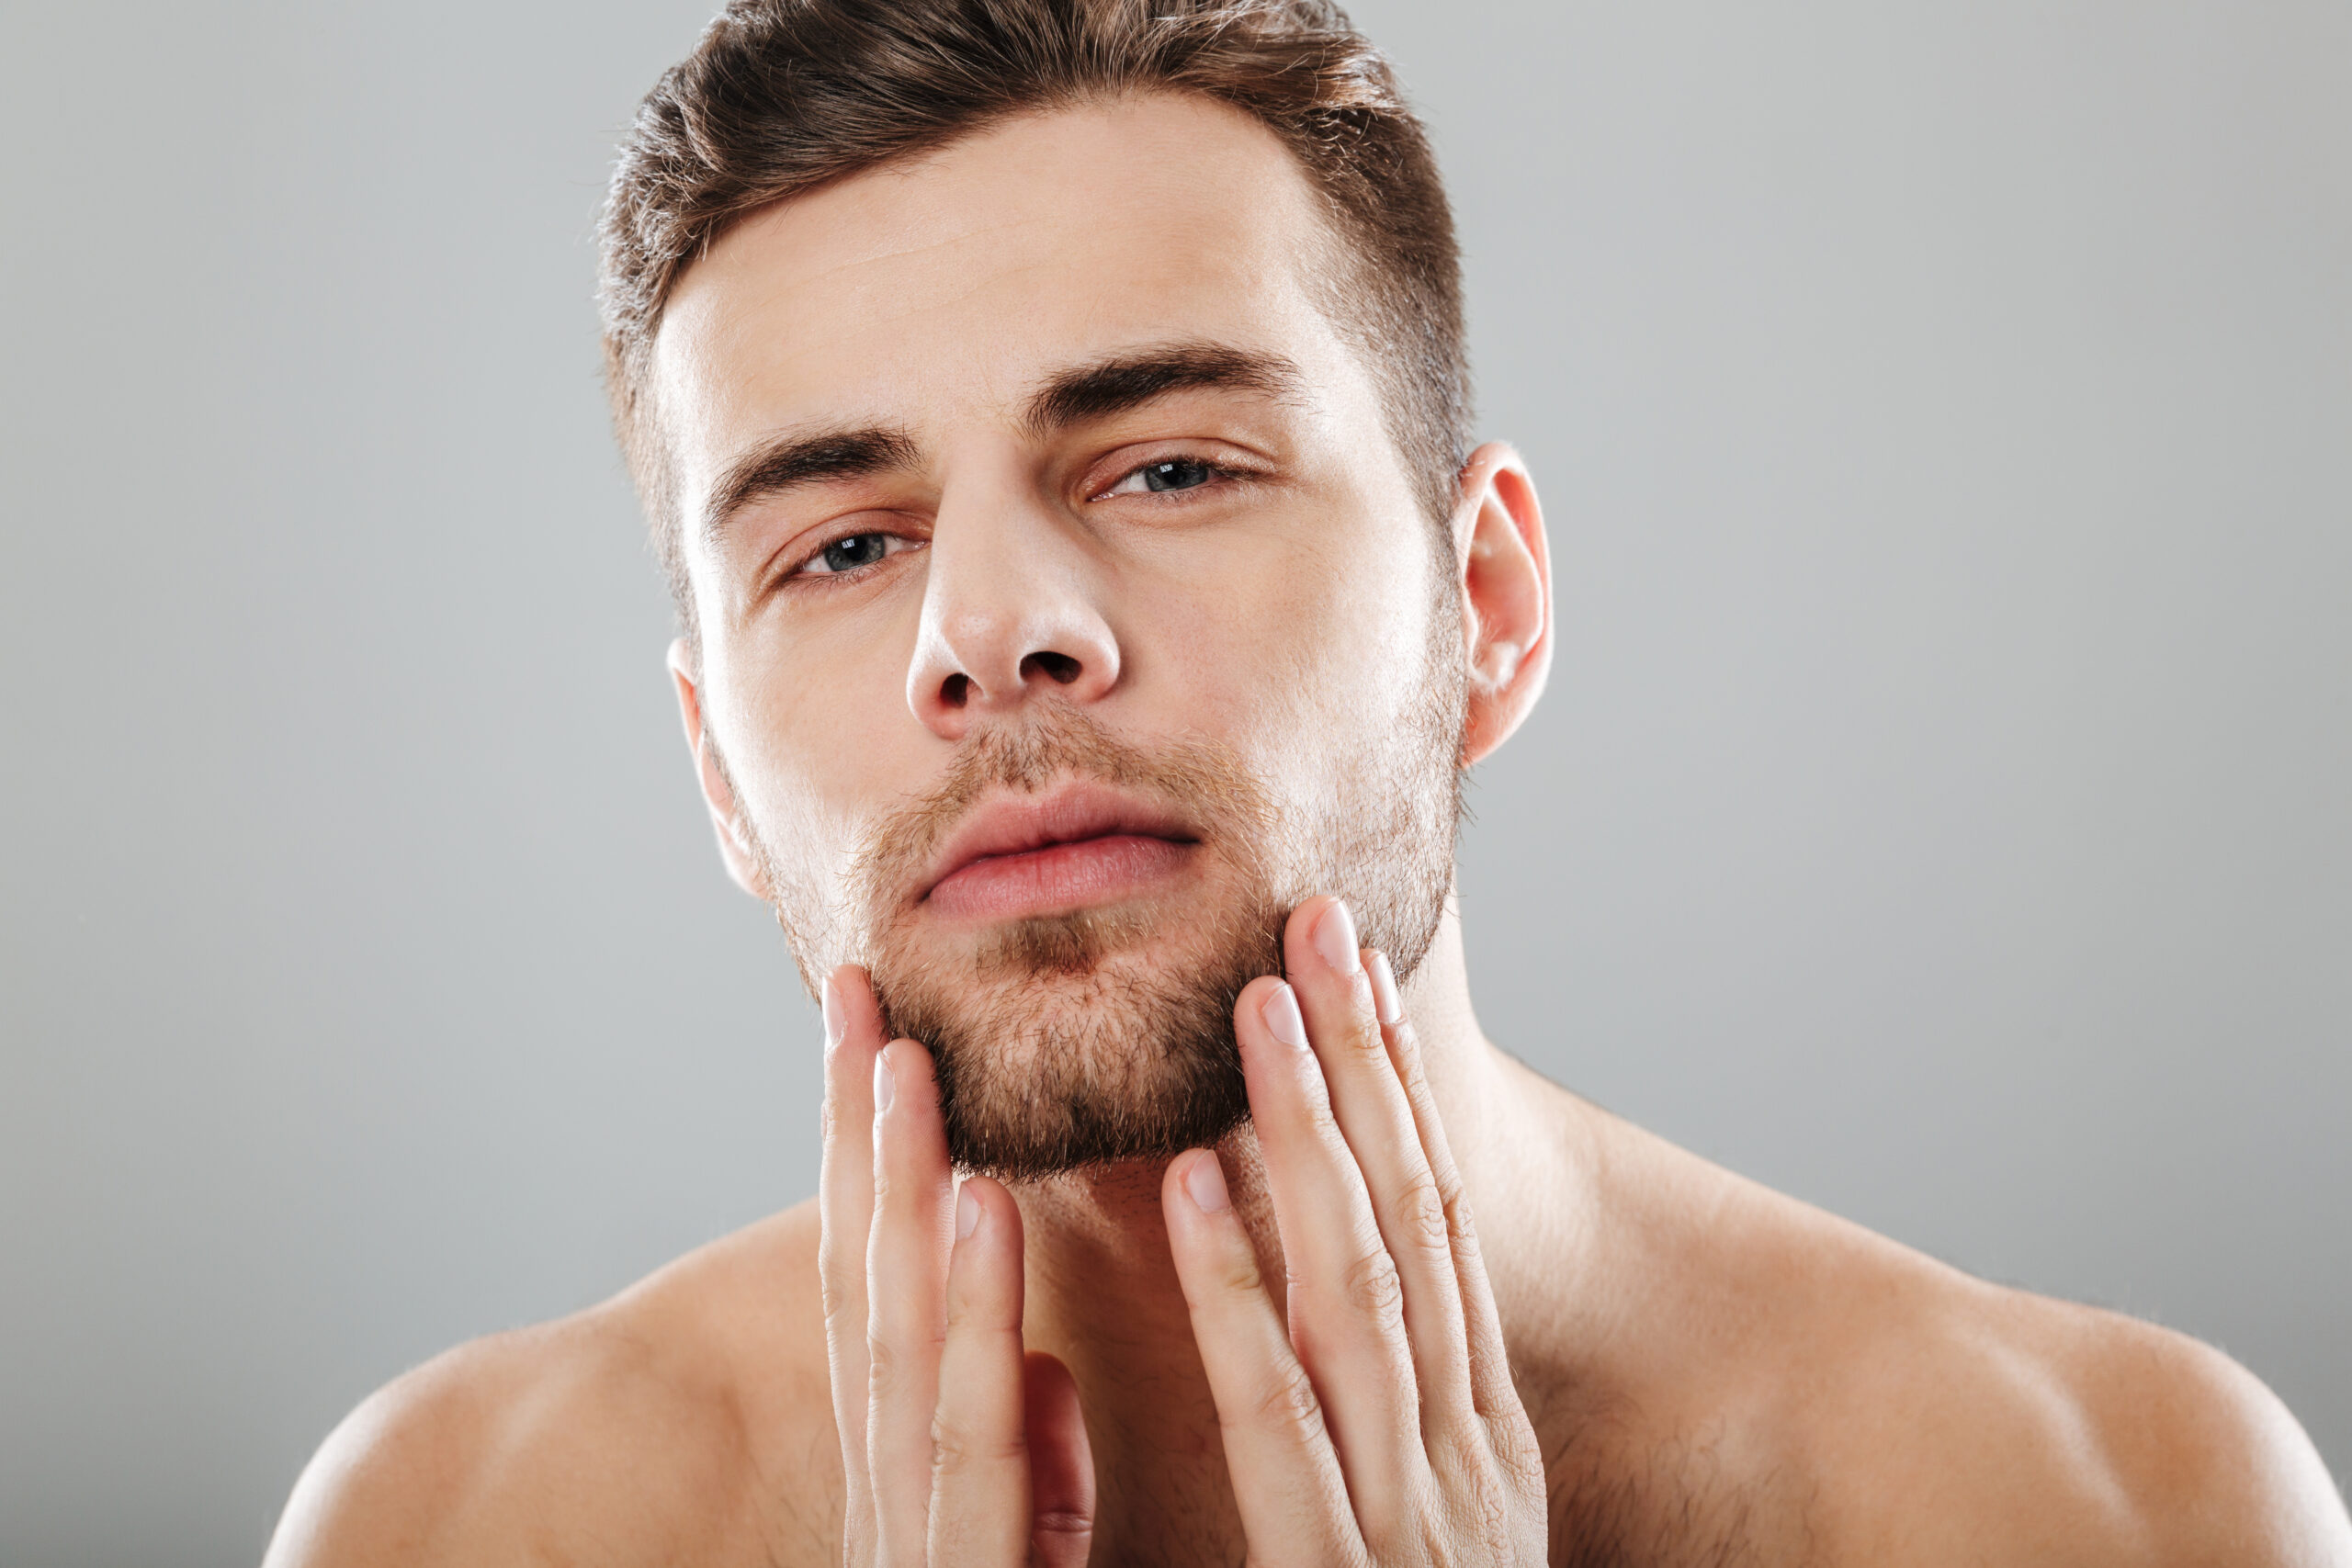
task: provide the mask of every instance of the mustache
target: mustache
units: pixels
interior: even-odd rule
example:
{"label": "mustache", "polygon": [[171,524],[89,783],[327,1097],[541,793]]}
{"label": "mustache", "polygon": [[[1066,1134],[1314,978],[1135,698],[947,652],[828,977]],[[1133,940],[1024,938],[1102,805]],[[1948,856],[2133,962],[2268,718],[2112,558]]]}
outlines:
{"label": "mustache", "polygon": [[1038,699],[1018,723],[989,726],[967,740],[933,788],[876,819],[863,835],[847,878],[853,907],[880,923],[903,911],[911,890],[933,862],[947,837],[982,799],[992,793],[1035,794],[1061,780],[1088,780],[1156,798],[1174,810],[1201,839],[1232,853],[1248,852],[1271,832],[1274,816],[1265,789],[1230,747],[1193,737],[1143,744],[1123,738],[1095,717],[1048,695]]}

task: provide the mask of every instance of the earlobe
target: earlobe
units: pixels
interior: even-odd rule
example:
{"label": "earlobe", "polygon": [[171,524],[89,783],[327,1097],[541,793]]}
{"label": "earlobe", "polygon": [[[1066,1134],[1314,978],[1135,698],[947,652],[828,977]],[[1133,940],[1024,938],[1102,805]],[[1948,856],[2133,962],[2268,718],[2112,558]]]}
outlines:
{"label": "earlobe", "polygon": [[773,902],[772,892],[759,865],[732,789],[706,722],[694,649],[688,640],[681,637],[671,644],[666,660],[679,703],[685,735],[723,862],[731,878],[746,892],[764,902]]}
{"label": "earlobe", "polygon": [[1552,646],[1548,549],[1539,501],[1522,458],[1507,444],[1488,442],[1472,454],[1463,471],[1455,520],[1455,540],[1469,679],[1462,761],[1465,767],[1492,753],[1518,727],[1533,706],[1547,679]]}

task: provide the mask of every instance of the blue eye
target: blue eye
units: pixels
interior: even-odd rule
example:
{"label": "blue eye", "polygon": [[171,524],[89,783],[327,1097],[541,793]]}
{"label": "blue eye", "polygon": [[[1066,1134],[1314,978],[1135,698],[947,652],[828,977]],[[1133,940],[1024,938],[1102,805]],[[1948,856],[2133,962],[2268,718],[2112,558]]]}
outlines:
{"label": "blue eye", "polygon": [[878,533],[869,533],[847,536],[827,545],[820,555],[827,570],[836,572],[847,571],[882,559],[888,552],[888,536]]}
{"label": "blue eye", "polygon": [[1186,490],[1206,483],[1214,477],[1214,469],[1206,463],[1193,459],[1175,459],[1148,465],[1140,470],[1146,490],[1155,492]]}

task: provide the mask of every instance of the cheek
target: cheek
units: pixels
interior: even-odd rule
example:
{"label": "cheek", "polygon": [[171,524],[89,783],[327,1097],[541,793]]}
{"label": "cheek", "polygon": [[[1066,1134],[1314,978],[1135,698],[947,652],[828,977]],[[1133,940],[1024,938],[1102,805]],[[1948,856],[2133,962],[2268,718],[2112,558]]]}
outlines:
{"label": "cheek", "polygon": [[922,765],[921,756],[909,754],[922,738],[903,701],[904,660],[825,658],[822,649],[786,647],[784,639],[745,638],[730,649],[706,650],[716,723],[744,810],[772,853],[826,886],[845,869],[856,843],[859,828],[877,803],[895,799]]}
{"label": "cheek", "polygon": [[1313,710],[1304,694],[1318,682],[1321,658],[1310,630],[1328,613],[1313,573],[1295,552],[1254,543],[1218,548],[1210,558],[1126,584],[1127,609],[1120,639],[1127,644],[1132,696],[1154,715],[1153,728],[1191,732],[1228,744],[1250,759],[1280,749]]}
{"label": "cheek", "polygon": [[1382,528],[1374,541],[1317,540],[1227,559],[1215,574],[1158,583],[1147,598],[1181,724],[1230,743],[1286,799],[1322,791],[1331,768],[1356,757],[1418,708],[1428,667],[1430,586],[1420,538],[1396,539],[1397,529]]}

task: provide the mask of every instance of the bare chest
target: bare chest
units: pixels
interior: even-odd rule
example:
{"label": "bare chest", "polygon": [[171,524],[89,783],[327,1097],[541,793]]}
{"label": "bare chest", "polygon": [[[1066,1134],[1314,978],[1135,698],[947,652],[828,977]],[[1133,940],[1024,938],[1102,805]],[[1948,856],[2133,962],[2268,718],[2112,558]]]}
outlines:
{"label": "bare chest", "polygon": [[[1750,1473],[1703,1437],[1606,1440],[1547,1442],[1551,1464],[1551,1563],[1566,1568],[1799,1568],[1815,1561],[1803,1499],[1773,1475]],[[1138,1453],[1105,1467],[1092,1562],[1129,1568],[1237,1568],[1248,1560],[1248,1546],[1219,1460],[1184,1451],[1152,1456]],[[834,1568],[844,1560],[839,1463],[810,1465],[765,1513],[758,1535],[725,1558],[746,1564]]]}

